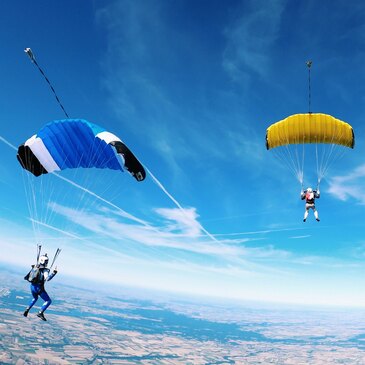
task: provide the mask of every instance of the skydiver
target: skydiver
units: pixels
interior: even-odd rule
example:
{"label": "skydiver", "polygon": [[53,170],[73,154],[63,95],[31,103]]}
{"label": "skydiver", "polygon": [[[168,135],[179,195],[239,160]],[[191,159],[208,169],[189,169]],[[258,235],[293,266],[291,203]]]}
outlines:
{"label": "skydiver", "polygon": [[52,301],[45,289],[45,282],[50,280],[56,275],[57,271],[57,266],[50,275],[50,269],[47,268],[48,262],[49,260],[47,254],[40,256],[37,265],[32,265],[32,268],[25,278],[25,279],[30,280],[29,276],[35,271],[37,274],[33,279],[30,286],[31,292],[33,297],[25,311],[23,315],[27,317],[29,311],[32,307],[37,301],[39,296],[44,300],[44,302],[40,310],[37,314],[38,317],[44,321],[47,321],[44,315],[44,311],[49,307]]}
{"label": "skydiver", "polygon": [[301,191],[301,198],[302,200],[306,200],[305,210],[303,222],[306,222],[309,213],[309,209],[312,209],[314,213],[315,218],[319,223],[320,220],[318,216],[318,212],[315,207],[315,200],[316,198],[320,198],[320,195],[319,186],[316,191],[311,189],[313,188],[309,187],[307,189],[303,191],[303,188]]}

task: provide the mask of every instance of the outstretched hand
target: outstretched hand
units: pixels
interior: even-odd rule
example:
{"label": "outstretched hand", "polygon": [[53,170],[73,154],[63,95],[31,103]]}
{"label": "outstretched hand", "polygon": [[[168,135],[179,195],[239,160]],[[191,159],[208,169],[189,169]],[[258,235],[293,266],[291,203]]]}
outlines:
{"label": "outstretched hand", "polygon": [[55,273],[57,273],[58,272],[57,267],[57,265],[53,271]]}

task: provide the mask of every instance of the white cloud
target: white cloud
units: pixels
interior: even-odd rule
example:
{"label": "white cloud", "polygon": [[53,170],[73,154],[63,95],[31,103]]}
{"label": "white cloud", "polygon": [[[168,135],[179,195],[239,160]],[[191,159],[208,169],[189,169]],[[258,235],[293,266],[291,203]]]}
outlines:
{"label": "white cloud", "polygon": [[340,176],[336,176],[329,180],[329,185],[328,192],[333,195],[337,198],[341,200],[345,201],[351,198],[359,202],[360,204],[365,205],[365,192],[364,188],[365,182],[365,164],[363,164],[354,169],[353,171],[346,175]]}
{"label": "white cloud", "polygon": [[225,34],[228,41],[223,60],[223,67],[232,78],[235,81],[241,82],[248,78],[248,73],[253,71],[260,75],[265,74],[270,57],[270,52],[277,38],[281,19],[281,15],[286,1],[278,0],[265,1],[265,0],[243,2],[245,8],[242,15],[236,23],[226,29]]}
{"label": "white cloud", "polygon": [[[208,265],[211,260],[218,262],[224,267],[229,262],[248,267],[255,267],[254,260],[260,261],[264,260],[271,261],[287,259],[291,257],[291,253],[282,250],[278,250],[271,246],[256,247],[252,248],[245,247],[242,243],[256,240],[256,238],[250,239],[231,240],[227,239],[216,241],[207,240],[207,236],[202,234],[201,228],[195,208],[188,209],[183,215],[180,209],[156,208],[158,226],[152,225],[142,225],[131,222],[116,212],[106,209],[102,211],[76,211],[71,208],[55,205],[53,210],[60,215],[66,217],[76,225],[97,235],[94,240],[101,236],[117,242],[122,241],[136,246],[143,245],[151,248],[170,249],[181,251],[174,255],[177,259],[184,252],[191,255],[199,255],[195,257],[191,256],[192,260],[204,257]],[[155,251],[154,256],[158,256]]]}
{"label": "white cloud", "polygon": [[191,237],[198,237],[201,233],[201,225],[197,220],[199,216],[198,215],[195,208],[190,208],[182,210],[177,208],[173,209],[161,208],[157,208],[155,212],[168,220],[174,222],[174,223],[167,228],[171,231],[178,231]]}

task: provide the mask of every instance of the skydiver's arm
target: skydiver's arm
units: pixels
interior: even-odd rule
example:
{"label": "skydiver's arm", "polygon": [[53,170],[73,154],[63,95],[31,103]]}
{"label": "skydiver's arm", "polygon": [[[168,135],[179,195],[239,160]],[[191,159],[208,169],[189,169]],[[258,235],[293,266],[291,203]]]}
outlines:
{"label": "skydiver's arm", "polygon": [[306,191],[301,191],[301,200],[304,200],[306,196],[306,192],[308,191],[304,190]]}
{"label": "skydiver's arm", "polygon": [[50,271],[51,270],[47,269],[43,271],[45,272],[43,273],[45,281],[49,281],[53,279],[52,278],[56,275],[57,271],[53,271],[50,275]]}
{"label": "skydiver's arm", "polygon": [[57,274],[57,270],[54,270],[50,275],[48,272],[48,276],[46,280],[48,281],[52,280],[53,277]]}

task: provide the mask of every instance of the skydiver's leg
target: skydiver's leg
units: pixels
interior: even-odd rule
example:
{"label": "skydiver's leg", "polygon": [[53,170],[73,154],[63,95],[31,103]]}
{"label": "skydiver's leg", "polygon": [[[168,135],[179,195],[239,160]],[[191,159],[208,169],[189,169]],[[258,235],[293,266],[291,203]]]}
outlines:
{"label": "skydiver's leg", "polygon": [[305,209],[307,210],[305,210],[303,222],[305,222],[308,216],[309,212],[310,205],[308,204],[306,204]]}
{"label": "skydiver's leg", "polygon": [[42,313],[49,307],[52,302],[52,301],[47,292],[46,291],[42,291],[39,295],[45,301],[41,308],[40,312]]}
{"label": "skydiver's leg", "polygon": [[304,215],[303,223],[304,222],[305,222],[308,216],[308,209],[306,209]]}
{"label": "skydiver's leg", "polygon": [[37,318],[38,317],[44,321],[46,321],[46,319],[44,315],[44,312],[49,306],[52,302],[51,298],[50,298],[45,290],[43,290],[40,294],[41,298],[45,301],[40,310],[37,314]]}
{"label": "skydiver's leg", "polygon": [[318,212],[314,207],[314,215],[317,221],[321,221],[320,220],[318,216]]}
{"label": "skydiver's leg", "polygon": [[26,309],[23,314],[25,317],[27,316],[29,311],[37,301],[38,299],[38,292],[39,288],[33,285],[31,285],[31,291],[32,297],[33,297],[29,303],[28,307]]}

